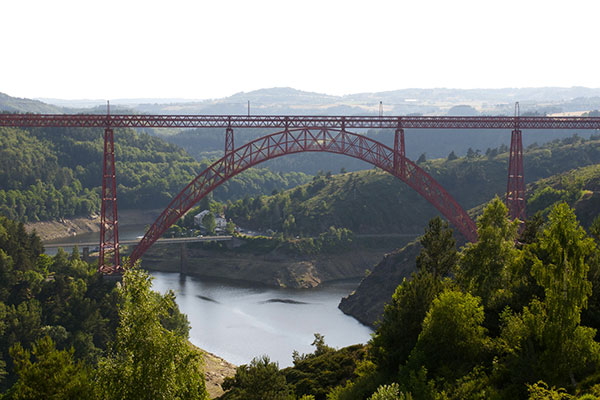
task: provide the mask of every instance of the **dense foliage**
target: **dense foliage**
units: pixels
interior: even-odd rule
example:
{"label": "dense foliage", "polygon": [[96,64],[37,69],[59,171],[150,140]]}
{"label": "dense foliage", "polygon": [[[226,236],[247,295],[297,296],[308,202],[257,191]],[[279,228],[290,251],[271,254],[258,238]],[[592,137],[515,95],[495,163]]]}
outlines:
{"label": "dense foliage", "polygon": [[[563,203],[553,206],[545,222],[536,216],[519,237],[519,223],[510,221],[504,204],[497,198],[489,203],[478,220],[479,240],[457,252],[450,228],[438,219],[432,221],[421,240],[422,250],[417,260],[417,272],[397,288],[370,343],[353,357],[351,348],[328,351],[321,340],[322,355],[330,353],[327,359],[336,363],[315,362],[309,371],[302,368],[302,361],[319,359],[319,349],[310,357],[294,355],[295,366],[279,372],[272,367],[272,374],[286,377],[280,383],[290,385],[296,397],[310,395],[327,400],[366,399],[580,399],[596,398],[600,393],[600,345],[597,334],[600,327],[600,251],[596,237],[600,219],[592,224],[593,239],[580,226],[572,209]],[[336,384],[334,379],[317,378],[316,371],[326,377],[343,376],[345,380]],[[228,387],[237,391],[241,383],[231,380]],[[254,365],[244,367],[251,375]],[[326,364],[325,371],[318,368]]]}
{"label": "dense foliage", "polygon": [[173,292],[163,295],[150,291],[150,277],[135,268],[125,274],[122,284],[115,285],[115,280],[102,278],[93,266],[81,260],[77,248],[70,256],[61,250],[53,258],[43,254],[41,242],[35,234],[27,234],[22,224],[0,217],[0,352],[0,389],[6,399],[146,399],[150,393],[152,398],[207,398],[201,369],[201,355],[191,348],[187,340],[190,325],[175,305]]}

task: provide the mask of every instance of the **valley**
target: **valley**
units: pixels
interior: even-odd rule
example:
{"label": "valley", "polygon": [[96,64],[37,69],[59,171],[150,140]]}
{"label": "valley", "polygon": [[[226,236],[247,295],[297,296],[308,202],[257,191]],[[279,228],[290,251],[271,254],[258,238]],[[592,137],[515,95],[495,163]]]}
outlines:
{"label": "valley", "polygon": [[[442,220],[437,209],[405,184],[384,171],[390,169],[378,159],[377,168],[336,155],[309,153],[282,157],[236,175],[203,198],[162,233],[169,238],[215,234],[211,219],[194,220],[205,210],[235,237],[231,241],[154,246],[144,254],[140,269],[132,268],[121,278],[103,278],[94,272],[98,261],[82,259],[76,251],[41,254],[42,241],[98,235],[101,198],[98,173],[103,144],[94,128],[49,128],[0,128],[0,212],[2,216],[0,264],[9,278],[1,291],[1,311],[17,322],[2,329],[0,372],[6,368],[9,377],[2,385],[13,390],[23,383],[18,366],[1,360],[21,360],[17,332],[30,325],[24,344],[64,355],[67,364],[80,363],[83,383],[92,378],[110,382],[110,363],[145,362],[147,355],[127,361],[127,352],[174,349],[189,361],[202,355],[189,342],[211,353],[202,375],[199,365],[185,379],[223,400],[245,398],[243,375],[265,369],[295,398],[364,399],[384,384],[401,381],[403,391],[424,399],[447,393],[458,399],[466,389],[479,396],[490,390],[499,398],[522,397],[534,378],[590,393],[597,388],[594,377],[599,301],[596,242],[599,238],[600,136],[572,130],[527,134],[523,154],[527,183],[527,220],[522,227],[508,218],[506,208],[497,196],[504,196],[509,152],[504,136],[495,132],[425,131],[406,136],[411,157],[479,221],[479,239],[471,244]],[[151,129],[115,129],[116,184],[119,201],[118,223],[124,236],[139,237],[180,190],[222,154],[223,131],[171,130],[162,135]],[[567,289],[578,293],[570,306],[554,304],[556,281],[563,279],[554,256],[556,247],[570,249]],[[522,352],[522,339],[535,341],[539,375],[519,372],[530,356]],[[577,379],[587,379],[587,386],[568,387],[566,367],[545,363],[547,354],[563,355]],[[491,110],[476,102],[442,108],[448,115],[475,114]],[[577,344],[569,344],[547,315],[563,312],[574,317],[559,328],[577,338]],[[359,134],[391,145],[392,131],[366,128]],[[236,130],[236,145],[264,136],[264,129]],[[572,345],[585,357],[572,361],[564,350]],[[17,107],[41,107],[38,102],[12,101]],[[530,319],[543,328],[532,337]],[[137,333],[154,331],[151,341]],[[213,354],[241,365],[236,368]],[[502,368],[490,368],[492,357]],[[426,191],[433,186],[412,186]],[[594,113],[582,111],[583,119]]]}

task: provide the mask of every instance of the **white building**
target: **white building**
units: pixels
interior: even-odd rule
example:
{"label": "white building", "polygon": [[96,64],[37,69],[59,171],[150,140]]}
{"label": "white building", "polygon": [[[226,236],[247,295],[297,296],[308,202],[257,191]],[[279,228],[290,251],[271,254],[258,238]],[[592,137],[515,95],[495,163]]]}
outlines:
{"label": "white building", "polygon": [[211,211],[207,210],[203,210],[198,214],[194,216],[194,222],[196,226],[203,228],[202,222],[204,217]]}
{"label": "white building", "polygon": [[[194,216],[194,224],[202,229],[207,229],[203,226],[202,222],[204,218],[210,211],[208,210],[204,210]],[[224,231],[226,227],[227,222],[225,218],[221,216],[216,216],[215,219],[216,226],[215,230],[218,231]]]}

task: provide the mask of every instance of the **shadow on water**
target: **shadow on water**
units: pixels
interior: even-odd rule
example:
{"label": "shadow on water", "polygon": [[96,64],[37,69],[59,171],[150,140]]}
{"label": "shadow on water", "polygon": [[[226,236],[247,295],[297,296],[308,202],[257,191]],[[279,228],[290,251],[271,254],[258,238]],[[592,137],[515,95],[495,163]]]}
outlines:
{"label": "shadow on water", "polygon": [[260,302],[260,304],[273,303],[295,304],[301,305],[304,304],[309,304],[309,303],[301,301],[299,301],[291,299],[283,299],[273,298],[275,299],[270,299],[263,301]]}
{"label": "shadow on water", "polygon": [[220,304],[220,302],[213,299],[209,297],[200,295],[197,295],[195,296],[203,300],[214,303],[219,304]]}

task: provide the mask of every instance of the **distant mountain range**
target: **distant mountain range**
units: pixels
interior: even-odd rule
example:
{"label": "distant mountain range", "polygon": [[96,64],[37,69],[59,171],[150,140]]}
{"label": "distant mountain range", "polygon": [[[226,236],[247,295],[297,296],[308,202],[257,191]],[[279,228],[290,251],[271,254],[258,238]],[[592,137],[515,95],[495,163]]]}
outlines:
{"label": "distant mountain range", "polygon": [[[111,111],[116,112],[127,112],[161,114],[248,114],[286,114],[375,115],[380,112],[380,103],[384,114],[391,115],[419,114],[424,115],[513,115],[515,101],[520,101],[521,113],[560,114],[574,115],[600,108],[600,88],[573,87],[569,88],[544,87],[539,88],[471,89],[406,89],[373,93],[361,93],[338,96],[302,91],[291,88],[272,88],[238,93],[221,99],[195,100],[171,98],[167,99],[153,98],[111,100]],[[106,100],[70,100],[46,98],[38,99],[19,99],[0,93],[0,111],[52,113],[73,112],[90,112],[97,113],[106,111]]]}

